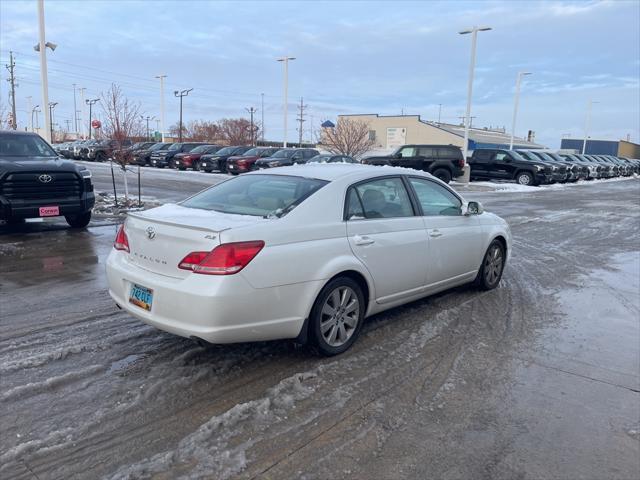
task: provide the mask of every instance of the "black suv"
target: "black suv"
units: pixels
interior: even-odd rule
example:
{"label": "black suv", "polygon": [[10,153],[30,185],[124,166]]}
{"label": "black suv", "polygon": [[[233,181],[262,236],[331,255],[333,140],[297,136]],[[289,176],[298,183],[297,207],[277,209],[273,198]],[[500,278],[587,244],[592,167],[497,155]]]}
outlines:
{"label": "black suv", "polygon": [[185,142],[181,143],[174,143],[167,149],[161,149],[151,154],[150,159],[150,165],[160,168],[164,168],[170,165],[171,160],[176,154],[188,152],[201,145],[207,145],[203,142]]}
{"label": "black suv", "polygon": [[[93,161],[103,162],[112,157],[118,149],[131,147],[132,143],[131,140],[124,140],[121,145],[117,140],[103,140],[93,145],[89,146],[86,155],[86,159]],[[85,154],[83,150],[82,156],[85,158]]]}
{"label": "black suv", "polygon": [[453,145],[404,145],[388,156],[379,156],[369,157],[362,160],[362,164],[381,165],[389,165],[416,169],[428,172],[444,182],[449,183],[452,178],[462,176],[464,167],[464,161],[461,149]]}
{"label": "black suv", "polygon": [[291,149],[281,149],[271,156],[265,158],[261,158],[254,163],[251,168],[253,170],[278,167],[289,166],[296,164],[304,164],[310,159],[320,154],[317,150],[308,148],[293,148]]}
{"label": "black suv", "polygon": [[62,160],[45,140],[33,133],[10,131],[0,131],[0,219],[7,223],[12,223],[28,218],[63,216],[72,227],[82,228],[87,226],[91,218],[91,213],[95,200],[91,178],[91,172],[85,167],[70,161]]}
{"label": "black suv", "polygon": [[545,183],[552,183],[554,180],[554,171],[559,172],[558,168],[541,161],[536,161],[528,159],[516,152],[511,150],[495,149],[475,149],[469,161],[471,179],[506,179],[513,180],[522,185],[537,185]]}
{"label": "black suv", "polygon": [[248,146],[229,146],[221,149],[214,153],[200,156],[199,169],[206,172],[211,172],[215,170],[225,174],[228,171],[227,164],[228,159],[233,156],[239,156],[252,149],[254,147]]}
{"label": "black suv", "polygon": [[164,149],[165,150],[169,148],[171,144],[169,143],[163,143],[159,142],[161,143],[156,143],[147,148],[140,149],[133,152],[132,157],[131,163],[142,166],[146,166],[149,164],[151,155],[156,152]]}

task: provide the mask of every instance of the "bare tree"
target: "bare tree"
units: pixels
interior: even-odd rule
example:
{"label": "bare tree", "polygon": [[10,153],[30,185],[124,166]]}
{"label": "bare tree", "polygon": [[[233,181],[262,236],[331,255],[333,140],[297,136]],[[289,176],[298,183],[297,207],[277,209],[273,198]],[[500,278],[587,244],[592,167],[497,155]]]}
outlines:
{"label": "bare tree", "polygon": [[133,137],[144,136],[145,129],[141,118],[140,103],[131,101],[124,95],[120,87],[113,83],[108,91],[101,93],[101,101],[103,112],[102,132],[106,137],[116,141],[120,149],[124,141]]}
{"label": "bare tree", "polygon": [[126,167],[129,162],[129,156],[123,148],[123,143],[130,138],[144,135],[144,126],[142,121],[139,102],[130,101],[123,93],[120,87],[112,82],[110,89],[100,94],[103,111],[103,118],[101,130],[104,135],[116,142],[116,147],[113,152],[113,158],[119,165],[123,172],[125,191],[125,201],[128,201],[128,186],[126,172]]}
{"label": "bare tree", "polygon": [[236,119],[223,119],[218,122],[218,126],[220,130],[221,137],[228,145],[250,145],[252,140],[259,137],[260,126],[254,123],[254,131],[252,137],[251,126],[249,120],[242,118]]}
{"label": "bare tree", "polygon": [[[205,141],[214,142],[221,139],[220,127],[214,122],[202,120],[197,120],[186,123],[183,122],[182,136],[183,140],[196,141],[200,142]],[[170,127],[169,131],[172,136],[179,136],[179,125],[176,124]]]}
{"label": "bare tree", "polygon": [[339,118],[336,127],[324,128],[319,139],[319,143],[330,152],[335,154],[348,155],[356,158],[360,157],[372,149],[375,143],[369,136],[370,127],[367,123],[362,121],[343,118]]}

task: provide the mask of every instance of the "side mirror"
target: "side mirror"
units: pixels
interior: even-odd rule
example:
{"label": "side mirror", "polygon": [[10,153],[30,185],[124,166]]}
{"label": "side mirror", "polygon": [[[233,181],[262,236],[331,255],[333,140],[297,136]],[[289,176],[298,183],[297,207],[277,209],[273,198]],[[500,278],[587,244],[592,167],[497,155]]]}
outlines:
{"label": "side mirror", "polygon": [[469,201],[465,206],[463,203],[462,210],[462,214],[465,216],[475,215],[479,215],[483,213],[483,209],[482,205],[478,202],[474,201]]}

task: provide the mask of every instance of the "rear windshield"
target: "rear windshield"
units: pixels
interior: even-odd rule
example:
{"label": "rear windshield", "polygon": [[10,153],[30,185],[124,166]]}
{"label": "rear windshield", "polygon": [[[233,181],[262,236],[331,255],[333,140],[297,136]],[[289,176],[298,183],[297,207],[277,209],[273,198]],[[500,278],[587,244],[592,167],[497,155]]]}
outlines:
{"label": "rear windshield", "polygon": [[0,157],[58,157],[57,153],[40,137],[36,135],[27,135],[5,134],[0,133]]}
{"label": "rear windshield", "polygon": [[223,213],[258,216],[266,218],[274,218],[281,217],[292,210],[305,199],[329,182],[322,180],[292,176],[272,175],[244,175],[223,182],[203,191],[184,201],[182,205],[186,207],[217,211]]}

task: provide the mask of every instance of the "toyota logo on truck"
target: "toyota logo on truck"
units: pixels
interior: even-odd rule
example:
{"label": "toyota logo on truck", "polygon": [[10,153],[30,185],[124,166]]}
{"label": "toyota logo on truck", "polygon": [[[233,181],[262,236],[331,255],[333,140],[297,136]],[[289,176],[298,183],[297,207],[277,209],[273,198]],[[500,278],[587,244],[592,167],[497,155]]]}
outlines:
{"label": "toyota logo on truck", "polygon": [[38,180],[42,183],[50,183],[53,179],[51,175],[45,174],[41,174],[43,175],[38,176]]}

